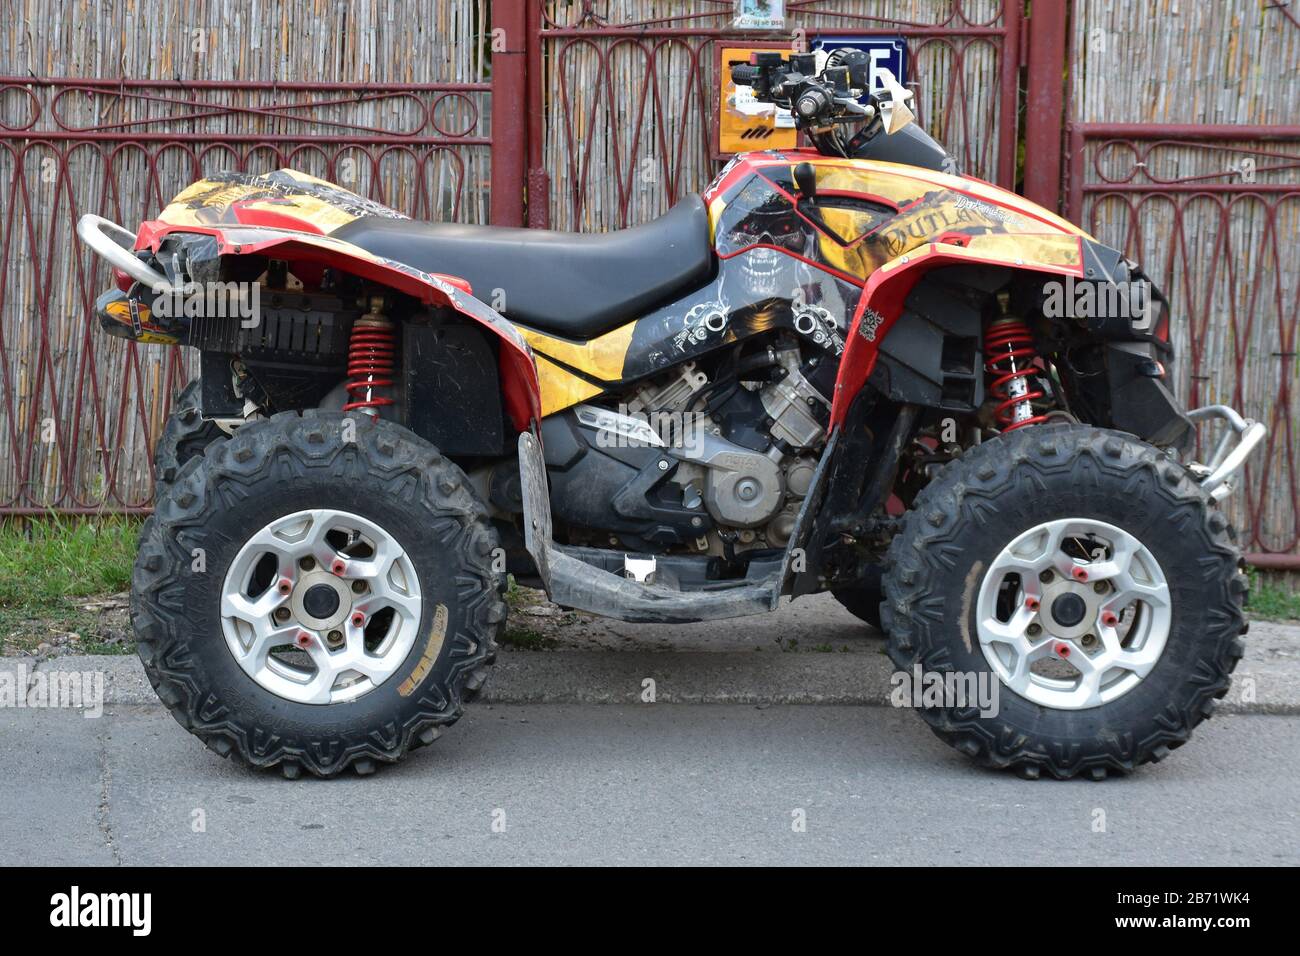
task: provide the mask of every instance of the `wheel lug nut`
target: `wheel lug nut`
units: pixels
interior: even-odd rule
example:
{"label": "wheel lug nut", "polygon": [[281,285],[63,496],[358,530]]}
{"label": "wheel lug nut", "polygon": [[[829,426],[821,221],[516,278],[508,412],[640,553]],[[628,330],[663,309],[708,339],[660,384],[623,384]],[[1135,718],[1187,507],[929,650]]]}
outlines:
{"label": "wheel lug nut", "polygon": [[1042,629],[1040,625],[1036,623],[1031,623],[1027,629],[1027,633],[1032,636],[1038,635]]}
{"label": "wheel lug nut", "polygon": [[332,563],[331,570],[336,575],[342,575],[346,569],[346,565],[344,561],[340,560],[336,560]]}
{"label": "wheel lug nut", "polygon": [[1040,581],[1044,583],[1050,582],[1054,576],[1053,572],[1049,569],[1041,572],[1039,576]]}
{"label": "wheel lug nut", "polygon": [[1088,573],[1085,568],[1076,566],[1071,570],[1071,575],[1076,581],[1085,582],[1088,580]]}
{"label": "wheel lug nut", "polygon": [[361,580],[355,580],[352,585],[352,589],[354,593],[361,593],[365,591],[367,587],[366,583]]}
{"label": "wheel lug nut", "polygon": [[315,560],[309,556],[301,559],[299,564],[302,569],[308,571],[312,570],[315,566]]}
{"label": "wheel lug nut", "polygon": [[1037,611],[1040,606],[1039,600],[1035,597],[1027,597],[1025,603],[1026,608],[1032,611]]}
{"label": "wheel lug nut", "polygon": [[1070,646],[1063,642],[1058,642],[1054,648],[1056,654],[1063,658],[1068,658],[1070,651]]}
{"label": "wheel lug nut", "polygon": [[357,611],[359,612],[352,613],[351,621],[354,626],[359,628],[365,626],[366,620],[364,613]]}
{"label": "wheel lug nut", "polygon": [[1119,617],[1113,611],[1107,610],[1102,613],[1101,618],[1103,624],[1110,627],[1114,627],[1119,621]]}
{"label": "wheel lug nut", "polygon": [[293,585],[292,581],[288,578],[282,578],[278,583],[277,588],[278,592],[283,595],[287,595],[292,591]]}
{"label": "wheel lug nut", "polygon": [[1099,594],[1106,593],[1109,589],[1107,582],[1099,581],[1094,584],[1094,591]]}
{"label": "wheel lug nut", "polygon": [[1092,634],[1085,634],[1081,640],[1081,645],[1086,648],[1091,648],[1096,644],[1097,638]]}
{"label": "wheel lug nut", "polygon": [[298,647],[305,649],[311,646],[312,642],[312,638],[310,634],[306,632],[300,632],[295,640]]}
{"label": "wheel lug nut", "polygon": [[288,621],[291,615],[290,609],[286,607],[280,607],[274,613],[276,619],[281,622]]}
{"label": "wheel lug nut", "polygon": [[341,632],[337,630],[329,631],[328,640],[331,646],[337,647],[343,643],[343,636]]}

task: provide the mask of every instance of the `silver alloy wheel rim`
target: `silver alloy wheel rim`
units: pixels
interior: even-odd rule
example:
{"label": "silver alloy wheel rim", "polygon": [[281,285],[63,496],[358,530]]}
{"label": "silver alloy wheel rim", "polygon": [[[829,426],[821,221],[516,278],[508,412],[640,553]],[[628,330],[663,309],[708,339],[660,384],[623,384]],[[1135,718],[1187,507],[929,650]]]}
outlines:
{"label": "silver alloy wheel rim", "polygon": [[[222,628],[227,646],[241,668],[260,686],[279,697],[305,704],[330,704],[357,699],[389,680],[412,650],[420,624],[422,603],[419,581],[412,561],[389,533],[373,522],[342,510],[314,509],[279,517],[255,534],[237,554],[223,581],[221,605]],[[304,604],[306,591],[322,584],[339,598],[339,608],[322,618],[311,617]],[[274,559],[276,573],[267,586],[268,556]]]}
{"label": "silver alloy wheel rim", "polygon": [[[1040,524],[1018,536],[1003,549],[987,570],[977,598],[976,623],[982,653],[1001,681],[1014,692],[1038,704],[1058,709],[1075,710],[1098,706],[1127,694],[1148,675],[1165,649],[1173,616],[1167,579],[1152,553],[1134,535],[1107,523],[1091,519],[1068,518]],[[1079,623],[1066,627],[1053,615],[1054,602],[1066,593],[1079,595],[1086,609]],[[1040,662],[1066,663],[1074,676],[1043,674]],[[1086,559],[1077,552],[1091,550]]]}

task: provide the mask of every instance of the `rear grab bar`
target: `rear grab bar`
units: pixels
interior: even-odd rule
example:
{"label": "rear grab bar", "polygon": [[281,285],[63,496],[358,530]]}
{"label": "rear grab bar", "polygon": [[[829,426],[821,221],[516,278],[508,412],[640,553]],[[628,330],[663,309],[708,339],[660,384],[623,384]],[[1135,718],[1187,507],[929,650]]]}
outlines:
{"label": "rear grab bar", "polygon": [[157,292],[170,293],[175,290],[166,276],[142,262],[133,252],[135,236],[125,228],[102,217],[86,213],[78,221],[76,231],[81,240],[97,254],[111,265]]}

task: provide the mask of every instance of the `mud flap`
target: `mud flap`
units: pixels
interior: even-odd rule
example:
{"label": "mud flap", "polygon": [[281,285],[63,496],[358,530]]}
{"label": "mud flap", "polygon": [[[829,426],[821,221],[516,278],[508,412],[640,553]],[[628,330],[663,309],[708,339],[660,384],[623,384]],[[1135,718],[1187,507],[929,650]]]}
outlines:
{"label": "mud flap", "polygon": [[552,521],[546,472],[541,443],[533,433],[523,432],[518,437],[518,454],[525,527],[525,547],[532,558],[547,592],[551,594],[551,582],[549,556],[552,549]]}
{"label": "mud flap", "polygon": [[542,447],[534,434],[523,433],[519,436],[518,449],[525,527],[525,544],[550,599],[559,605],[630,622],[663,623],[687,623],[767,612],[777,607],[784,573],[773,573],[759,583],[740,584],[723,590],[683,591],[637,582],[584,562],[553,543],[550,505]]}

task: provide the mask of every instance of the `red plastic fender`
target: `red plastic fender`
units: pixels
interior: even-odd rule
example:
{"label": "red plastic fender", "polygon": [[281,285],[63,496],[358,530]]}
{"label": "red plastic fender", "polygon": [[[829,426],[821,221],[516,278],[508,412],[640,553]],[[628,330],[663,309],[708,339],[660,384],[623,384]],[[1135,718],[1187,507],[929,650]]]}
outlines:
{"label": "red plastic fender", "polygon": [[1062,236],[1037,237],[1064,252],[1058,262],[1010,260],[978,250],[982,236],[969,237],[969,247],[936,242],[917,248],[879,268],[869,277],[850,325],[837,374],[829,424],[832,429],[842,426],[851,405],[872,372],[878,357],[880,344],[903,312],[905,301],[914,287],[929,271],[946,266],[980,264],[1051,275],[1083,277],[1082,236]]}
{"label": "red plastic fender", "polygon": [[504,405],[517,432],[527,431],[533,421],[540,421],[540,389],[534,356],[525,339],[507,319],[472,295],[470,284],[461,278],[423,272],[401,262],[374,255],[359,247],[327,236],[267,227],[175,225],[155,219],[141,225],[135,248],[157,252],[162,238],[171,233],[199,233],[216,237],[221,255],[267,254],[274,251],[276,258],[292,261],[308,261],[331,266],[390,287],[436,307],[450,307],[490,331],[500,341],[499,359]]}

